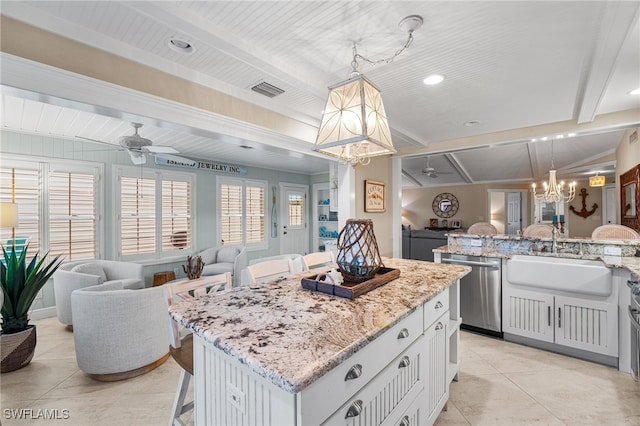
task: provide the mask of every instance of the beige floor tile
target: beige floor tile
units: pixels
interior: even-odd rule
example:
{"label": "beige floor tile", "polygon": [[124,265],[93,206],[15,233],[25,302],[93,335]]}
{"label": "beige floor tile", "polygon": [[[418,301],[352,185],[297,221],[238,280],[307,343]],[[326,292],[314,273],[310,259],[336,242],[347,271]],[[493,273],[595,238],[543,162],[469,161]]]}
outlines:
{"label": "beige floor tile", "polygon": [[434,424],[434,426],[466,426],[470,424],[460,412],[453,402],[449,401],[447,405],[447,410],[442,412]]}
{"label": "beige floor tile", "polygon": [[[439,416],[436,425],[575,425],[640,426],[640,385],[625,374],[612,368],[517,344],[462,331],[461,336],[461,364],[460,381],[451,383],[449,409]],[[34,359],[30,365],[18,371],[0,375],[0,384],[3,409],[31,408],[36,415],[38,410],[69,410],[70,419],[46,421],[42,419],[22,420],[2,418],[2,425],[53,425],[60,424],[96,426],[117,425],[167,425],[181,369],[171,358],[158,368],[144,375],[121,382],[109,383],[97,382],[78,370],[72,336],[54,317],[38,321],[38,342]],[[182,417],[188,425],[193,425],[193,412]],[[187,398],[192,398],[193,385]]]}

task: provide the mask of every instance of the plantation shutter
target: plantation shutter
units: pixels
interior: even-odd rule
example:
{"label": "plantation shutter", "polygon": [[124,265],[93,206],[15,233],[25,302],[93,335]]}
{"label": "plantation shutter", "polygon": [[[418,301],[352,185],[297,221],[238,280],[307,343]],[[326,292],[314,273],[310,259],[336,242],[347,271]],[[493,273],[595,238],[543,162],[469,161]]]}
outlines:
{"label": "plantation shutter", "polygon": [[48,227],[49,237],[49,251],[51,256],[61,256],[68,260],[92,259],[97,257],[96,248],[96,178],[94,174],[65,172],[49,172],[48,191],[49,221]]}
{"label": "plantation shutter", "polygon": [[[14,202],[18,205],[18,214],[19,222],[15,230],[15,237],[26,237],[30,238],[29,247],[29,253],[34,254],[41,249],[40,232],[40,193],[41,183],[39,167],[37,164],[34,168],[22,167],[0,167],[0,201],[9,203]],[[12,228],[0,229],[1,242],[4,247],[12,237]]]}
{"label": "plantation shutter", "polygon": [[246,244],[263,242],[265,239],[265,187],[251,186],[247,185],[246,190]]}
{"label": "plantation shutter", "polygon": [[156,181],[152,178],[135,178],[122,176],[120,180],[121,212],[120,223],[121,247],[121,256],[150,253],[154,253],[156,249]]}
{"label": "plantation shutter", "polygon": [[164,252],[179,249],[191,248],[191,182],[170,180],[162,180],[162,251]]}
{"label": "plantation shutter", "polygon": [[242,197],[243,189],[242,185],[222,184],[220,187],[220,212],[221,216],[220,231],[222,241],[226,244],[243,244],[243,201]]}

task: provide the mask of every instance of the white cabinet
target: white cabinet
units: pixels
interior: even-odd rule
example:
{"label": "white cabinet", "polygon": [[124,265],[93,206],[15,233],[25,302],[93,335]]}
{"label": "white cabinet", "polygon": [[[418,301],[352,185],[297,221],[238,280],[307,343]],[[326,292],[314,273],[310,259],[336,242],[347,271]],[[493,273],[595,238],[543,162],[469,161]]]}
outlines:
{"label": "white cabinet", "polygon": [[330,198],[330,190],[329,183],[319,183],[313,185],[312,209],[313,221],[313,242],[312,251],[325,251],[327,248],[332,249],[336,248],[338,233],[339,233],[338,224],[337,212],[331,211]]}
{"label": "white cabinet", "polygon": [[425,400],[429,402],[426,411],[427,423],[432,424],[436,419],[448,399],[450,382],[448,378],[447,370],[449,355],[448,334],[449,316],[444,314],[439,318],[425,331],[426,359],[426,368],[427,378],[425,382]]}
{"label": "white cabinet", "polygon": [[503,289],[503,332],[548,342],[554,342],[554,330],[552,314],[554,303],[554,297],[552,294],[516,289],[506,286]]}
{"label": "white cabinet", "polygon": [[555,329],[555,343],[574,348],[616,357],[618,356],[618,305],[610,303],[571,297],[556,296],[554,305]]}
{"label": "white cabinet", "polygon": [[571,348],[614,357],[618,357],[618,305],[609,301],[593,300],[588,298],[551,292],[523,290],[506,282],[503,289],[503,332]]}

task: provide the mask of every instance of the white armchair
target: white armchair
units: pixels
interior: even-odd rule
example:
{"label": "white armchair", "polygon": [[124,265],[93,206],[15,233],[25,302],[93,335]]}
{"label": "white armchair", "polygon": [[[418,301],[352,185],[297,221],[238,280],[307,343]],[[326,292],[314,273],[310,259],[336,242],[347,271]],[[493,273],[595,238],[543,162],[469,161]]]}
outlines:
{"label": "white armchair", "polygon": [[71,295],[74,324],[74,338],[76,357],[79,368],[93,378],[102,381],[113,381],[126,379],[151,371],[168,359],[170,341],[167,323],[167,310],[164,290],[163,286],[153,287],[133,291],[124,289],[121,280],[76,290]]}
{"label": "white armchair", "polygon": [[241,245],[222,245],[224,246],[207,249],[199,253],[205,265],[203,266],[202,276],[218,275],[229,271],[232,275],[234,287],[241,285],[242,270],[247,267],[247,256],[246,247]]}
{"label": "white armchair", "polygon": [[53,275],[57,316],[60,322],[72,329],[73,323],[71,304],[71,294],[74,290],[110,282],[120,282],[125,289],[139,289],[144,288],[144,270],[143,265],[126,262],[103,260],[83,260],[63,264]]}

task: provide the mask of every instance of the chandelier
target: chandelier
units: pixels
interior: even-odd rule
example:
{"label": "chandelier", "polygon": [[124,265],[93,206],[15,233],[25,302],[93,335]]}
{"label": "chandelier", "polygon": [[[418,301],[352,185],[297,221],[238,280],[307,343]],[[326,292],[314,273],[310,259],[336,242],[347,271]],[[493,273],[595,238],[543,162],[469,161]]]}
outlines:
{"label": "chandelier", "polygon": [[391,58],[374,61],[370,60],[357,53],[357,44],[353,45],[352,73],[349,79],[329,87],[329,93],[315,144],[314,150],[340,159],[354,166],[359,163],[365,165],[369,163],[371,157],[395,153],[388,122],[380,91],[374,84],[358,71],[358,59],[373,65],[380,63],[390,63],[413,42],[413,32],[421,26],[423,21],[421,17],[416,15],[412,15],[403,19],[399,24],[400,28],[408,32],[408,38],[403,47],[396,52]]}
{"label": "chandelier", "polygon": [[535,183],[532,184],[532,191],[536,200],[544,201],[549,203],[554,202],[556,203],[561,202],[571,202],[575,197],[575,192],[576,182],[574,181],[568,185],[568,193],[565,195],[565,185],[564,181],[557,182],[556,175],[556,171],[554,168],[554,164],[553,139],[551,142],[551,152],[552,156],[551,165],[551,170],[549,170],[549,182],[543,182],[544,191],[540,193],[537,192]]}

